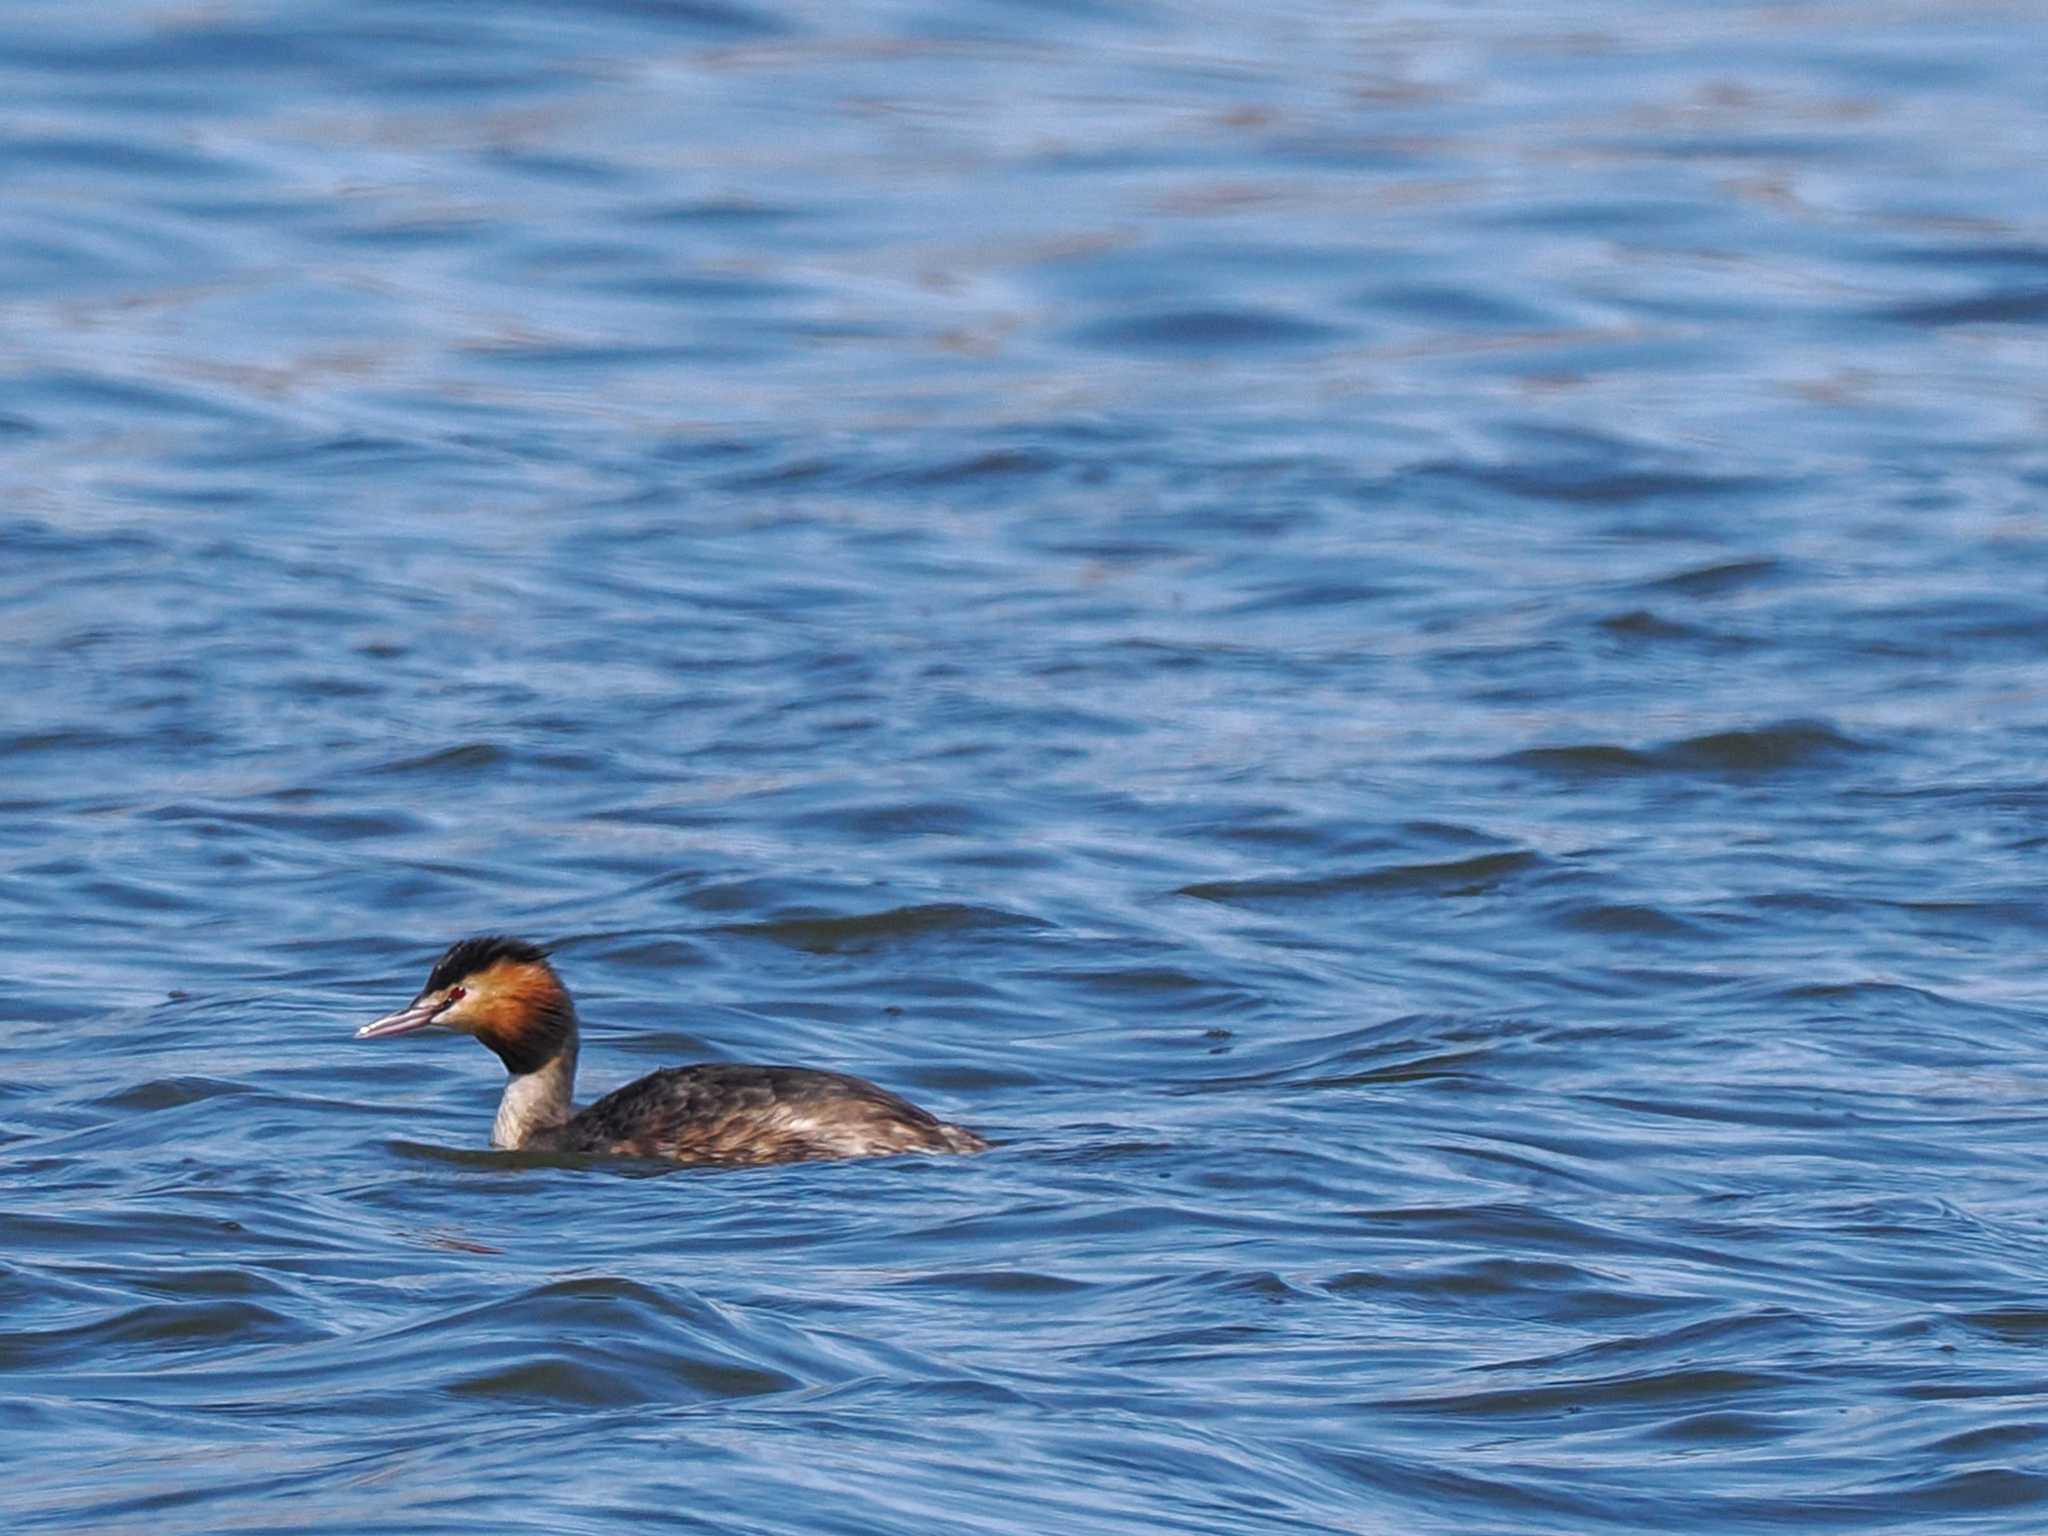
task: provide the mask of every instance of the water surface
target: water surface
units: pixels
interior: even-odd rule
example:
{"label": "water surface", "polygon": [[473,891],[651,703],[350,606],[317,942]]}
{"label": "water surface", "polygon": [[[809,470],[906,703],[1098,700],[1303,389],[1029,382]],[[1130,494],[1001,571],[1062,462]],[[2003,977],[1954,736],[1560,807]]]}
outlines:
{"label": "water surface", "polygon": [[[2048,19],[2018,4],[1434,5],[608,3],[180,5],[11,6],[0,48],[0,1455],[9,1532],[1459,1533],[2039,1531],[2048,1520],[2048,1253],[2041,868],[2048,837],[2048,347]],[[484,1152],[499,1069],[462,1041],[352,1042],[457,935],[501,929],[550,941],[585,1014],[588,1092],[673,1060],[794,1060],[866,1074],[996,1138],[990,1155],[723,1173],[579,1167]]]}

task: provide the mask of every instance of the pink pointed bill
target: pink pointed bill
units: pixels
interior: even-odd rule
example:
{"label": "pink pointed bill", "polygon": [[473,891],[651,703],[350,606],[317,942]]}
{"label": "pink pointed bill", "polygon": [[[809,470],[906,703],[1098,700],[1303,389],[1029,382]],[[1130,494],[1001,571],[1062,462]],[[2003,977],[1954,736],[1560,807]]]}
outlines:
{"label": "pink pointed bill", "polygon": [[432,1023],[446,1004],[446,997],[436,996],[418,1000],[402,1009],[377,1019],[359,1028],[353,1037],[359,1039],[380,1038],[408,1033]]}

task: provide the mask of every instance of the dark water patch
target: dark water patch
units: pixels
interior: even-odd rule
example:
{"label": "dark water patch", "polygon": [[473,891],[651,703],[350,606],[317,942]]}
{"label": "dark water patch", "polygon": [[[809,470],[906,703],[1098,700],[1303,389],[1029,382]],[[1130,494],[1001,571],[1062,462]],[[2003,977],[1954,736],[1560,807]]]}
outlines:
{"label": "dark water patch", "polygon": [[1138,965],[1123,968],[1047,969],[1040,974],[1045,982],[1069,987],[1090,1005],[1110,1010],[1121,1018],[1136,1014],[1162,1015],[1181,1020],[1243,1015],[1261,1010],[1265,1002],[1264,994],[1246,986],[1229,984],[1170,966]]}
{"label": "dark water patch", "polygon": [[1852,1506],[1865,1518],[1968,1516],[2007,1509],[2037,1511],[2048,1504],[2048,1476],[2026,1468],[1999,1467],[1967,1470],[1933,1478],[1887,1479],[1886,1486],[1862,1496]]}
{"label": "dark water patch", "polygon": [[1083,347],[1113,351],[1171,355],[1229,355],[1327,347],[1345,336],[1342,327],[1269,310],[1237,309],[1182,309],[1157,311],[1098,322],[1073,332],[1069,339]]}
{"label": "dark water patch", "polygon": [[1954,1320],[1969,1328],[1982,1332],[2008,1345],[2031,1347],[2048,1347],[2048,1308],[2013,1308],[1961,1315]]}
{"label": "dark water patch", "polygon": [[1357,307],[1377,316],[1399,315],[1436,332],[1448,327],[1495,337],[1531,332],[1550,323],[1552,317],[1523,298],[1510,297],[1505,289],[1421,282],[1410,282],[1369,289],[1352,300]]}
{"label": "dark water patch", "polygon": [[793,284],[775,283],[730,274],[708,273],[639,274],[595,281],[583,285],[602,292],[664,304],[752,306],[798,298],[804,290]]}
{"label": "dark water patch", "polygon": [[862,470],[861,462],[850,454],[840,457],[823,455],[809,444],[787,451],[769,464],[728,471],[719,478],[718,487],[731,493],[768,492],[813,488],[821,489],[842,478],[855,479]]}
{"label": "dark water patch", "polygon": [[1938,328],[1973,325],[2036,325],[2048,320],[2048,286],[2004,289],[1957,299],[1919,301],[1892,306],[1878,312],[1876,317],[1915,327]]}
{"label": "dark water patch", "polygon": [[214,1099],[243,1097],[254,1091],[246,1084],[196,1076],[182,1076],[139,1083],[103,1096],[92,1102],[99,1108],[144,1111],[172,1108]]}
{"label": "dark water patch", "polygon": [[1046,926],[1037,919],[1000,909],[955,903],[932,903],[840,917],[794,917],[763,922],[722,924],[712,931],[745,938],[754,938],[815,954],[861,953],[938,935],[989,935],[1016,929],[1037,929]]}
{"label": "dark water patch", "polygon": [[[1525,1203],[1494,1203],[1470,1206],[1423,1206],[1360,1210],[1351,1214],[1364,1231],[1390,1241],[1472,1243],[1492,1252],[1506,1245],[1523,1254],[1541,1253],[1592,1262],[1612,1262],[1630,1254],[1715,1263],[1719,1256],[1689,1239],[1676,1240],[1633,1232],[1620,1225],[1604,1225]],[[1785,1266],[1763,1264],[1760,1268],[1780,1270]]]}
{"label": "dark water patch", "polygon": [[1488,894],[1516,876],[1548,866],[1549,861],[1531,850],[1515,850],[1444,862],[1394,865],[1330,876],[1296,879],[1265,879],[1201,882],[1178,888],[1173,894],[1209,901],[1236,904],[1264,902],[1311,902],[1340,896],[1408,892],[1454,897]]}
{"label": "dark water patch", "polygon": [[1958,1433],[1935,1443],[1930,1449],[1952,1459],[1972,1458],[1985,1455],[2000,1456],[2016,1451],[2028,1451],[2048,1441],[2048,1424],[2030,1423],[2001,1425]]}
{"label": "dark water patch", "polygon": [[1254,1088],[1283,1088],[1310,1091],[1467,1078],[1495,1045],[1487,1039],[1453,1045],[1445,1038],[1456,1029],[1428,1029],[1433,1020],[1401,1019],[1384,1026],[1374,1026],[1325,1038],[1294,1041],[1232,1053],[1232,1070],[1165,1090],[1173,1094],[1231,1092]]}
{"label": "dark water patch", "polygon": [[1399,1266],[1377,1271],[1346,1270],[1322,1282],[1327,1293],[1376,1308],[1392,1308],[1432,1316],[1452,1308],[1462,1314],[1521,1319],[1536,1317],[1557,1325],[1575,1324],[1617,1326],[1629,1319],[1691,1310],[1697,1303],[1691,1299],[1618,1285],[1613,1277],[1577,1264],[1517,1257],[1479,1257],[1456,1261]]}
{"label": "dark water patch", "polygon": [[1693,1366],[1646,1370],[1606,1376],[1581,1376],[1560,1382],[1398,1400],[1384,1405],[1409,1413],[1435,1414],[1472,1422],[1535,1424],[1561,1415],[1586,1416],[1581,1433],[1638,1419],[1714,1411],[1740,1411],[1743,1405],[1799,1389],[1805,1378],[1794,1370],[1774,1373]]}
{"label": "dark water patch", "polygon": [[1600,1094],[1595,1101],[1634,1114],[1722,1124],[1821,1131],[1840,1130],[1843,1124],[1841,1112],[1833,1107],[1817,1108],[1808,1103],[1796,1106],[1779,1100],[1761,1101],[1755,1096],[1696,1090],[1682,1098],[1630,1097]]}
{"label": "dark water patch", "polygon": [[[268,436],[259,444],[239,444],[233,449],[189,449],[181,461],[191,469],[245,470],[265,468],[290,469],[308,476],[361,475],[378,471],[425,470],[468,457],[446,440],[434,441],[363,431],[346,431],[324,435],[284,432]],[[222,554],[235,555],[242,551],[223,548]]]}
{"label": "dark water patch", "polygon": [[1012,484],[1028,485],[1072,476],[1074,467],[1068,456],[1029,446],[991,447],[968,455],[934,462],[922,461],[874,471],[863,482],[876,489],[924,490],[969,489]]}
{"label": "dark water patch", "polygon": [[10,161],[29,171],[50,169],[81,179],[145,176],[173,184],[233,180],[247,172],[224,158],[194,152],[190,147],[145,144],[134,140],[51,134],[43,136],[15,135],[7,146]]}
{"label": "dark water patch", "polygon": [[608,342],[532,337],[515,340],[495,340],[476,349],[489,355],[493,367],[561,373],[593,383],[623,373],[639,372],[657,373],[666,369],[713,365],[722,360],[722,349],[706,343]]}
{"label": "dark water patch", "polygon": [[1465,1070],[1482,1057],[1481,1052],[1447,1052],[1359,1071],[1301,1079],[1293,1085],[1306,1090],[1314,1090],[1441,1081],[1462,1081],[1476,1075]]}
{"label": "dark water patch", "polygon": [[1767,558],[1718,563],[1686,570],[1644,584],[1644,591],[1671,593],[1699,598],[1720,596],[1780,581],[1786,576],[1781,562]]}
{"label": "dark water patch", "polygon": [[[1791,1016],[1821,1023],[1851,1021],[1865,1025],[1880,1022],[1892,1027],[1882,1052],[1901,1061],[1964,1067],[1985,1057],[1987,1042],[2005,1033],[2029,1027],[2036,1016],[2030,1009],[1972,997],[1968,983],[1960,981],[1954,993],[1889,981],[1859,980],[1843,982],[1790,984],[1780,989],[1766,1001]],[[1853,1036],[1844,1042],[1854,1048]]]}
{"label": "dark water patch", "polygon": [[[1567,1366],[1573,1370],[1646,1355],[1676,1357],[1689,1363],[1703,1355],[1709,1358],[1744,1341],[1795,1353],[1823,1333],[1825,1324],[1783,1305],[1771,1305],[1688,1319],[1651,1334],[1624,1335],[1554,1353],[1495,1363],[1485,1368],[1488,1374],[1551,1372]],[[1632,1392],[1631,1378],[1615,1376],[1612,1383],[1624,1394]]]}
{"label": "dark water patch", "polygon": [[120,880],[102,877],[84,881],[84,889],[92,898],[110,910],[137,913],[167,913],[190,909],[196,899],[192,893],[164,889],[138,880]]}
{"label": "dark water patch", "polygon": [[1765,727],[1717,732],[1683,739],[1647,751],[1606,743],[1524,749],[1509,755],[1500,761],[1571,779],[1658,774],[1702,775],[1732,778],[1764,777],[1831,765],[1871,754],[1876,748],[1820,722],[1793,720]]}
{"label": "dark water patch", "polygon": [[248,1301],[187,1301],[140,1305],[92,1323],[57,1329],[11,1329],[0,1331],[0,1369],[49,1369],[82,1357],[107,1360],[172,1359],[195,1352],[287,1344],[325,1337],[324,1333],[302,1320],[262,1304]]}
{"label": "dark water patch", "polygon": [[1007,820],[992,807],[929,801],[925,802],[892,802],[836,807],[791,818],[791,824],[856,839],[931,836],[958,838],[995,835]]}
{"label": "dark water patch", "polygon": [[1704,637],[1707,632],[1693,626],[1677,622],[1646,609],[1634,609],[1599,620],[1599,628],[1606,633],[1631,640],[1690,640]]}
{"label": "dark water patch", "polygon": [[234,398],[189,387],[186,382],[123,378],[101,373],[66,370],[21,379],[21,387],[45,402],[46,408],[67,410],[88,418],[99,415],[129,423],[138,418],[179,426],[202,425],[260,425],[265,414]]}
{"label": "dark water patch", "polygon": [[1424,1511],[1455,1509],[1493,1509],[1539,1529],[1584,1528],[1604,1518],[1654,1519],[1644,1500],[1617,1500],[1611,1491],[1551,1486],[1504,1471],[1499,1475],[1487,1475],[1481,1463],[1451,1464],[1436,1458],[1379,1451],[1351,1450],[1325,1441],[1303,1446],[1302,1456],[1367,1496]]}
{"label": "dark water patch", "polygon": [[[1028,1065],[963,1065],[943,1063],[910,1065],[901,1071],[900,1086],[946,1096],[956,1103],[962,1104],[1001,1099],[1010,1090],[1039,1087],[1044,1083],[1043,1071]],[[977,1129],[988,1131],[986,1125],[977,1125]]]}
{"label": "dark water patch", "polygon": [[1653,1426],[1644,1432],[1652,1438],[1684,1446],[1704,1448],[1765,1445],[1802,1433],[1807,1426],[1799,1421],[1806,1416],[1790,1412],[1767,1414],[1726,1411],[1708,1411],[1676,1418],[1667,1423]]}
{"label": "dark water patch", "polygon": [[626,213],[629,219],[646,224],[749,228],[787,225],[815,218],[823,211],[812,205],[775,204],[736,193],[725,197],[671,203],[656,199],[637,203]]}
{"label": "dark water patch", "polygon": [[2048,246],[2019,241],[1986,239],[1981,241],[1945,240],[1934,243],[1904,245],[1885,252],[1887,261],[1957,270],[1991,267],[2048,275]]}
{"label": "dark water patch", "polygon": [[1751,498],[1771,487],[1752,477],[1652,468],[1615,469],[1604,459],[1587,462],[1555,461],[1481,467],[1463,463],[1438,463],[1414,472],[1414,478],[1469,485],[1522,499],[1583,508],[1628,508],[1646,504]]}
{"label": "dark water patch", "polygon": [[1625,775],[1657,771],[1654,755],[1611,744],[1589,744],[1577,746],[1533,748],[1515,752],[1502,760],[1506,763],[1568,778]]}
{"label": "dark water patch", "polygon": [[1638,903],[1585,905],[1574,904],[1561,911],[1558,920],[1567,926],[1594,934],[1670,939],[1695,937],[1700,932],[1697,925],[1654,905]]}
{"label": "dark water patch", "polygon": [[679,1399],[720,1401],[786,1391],[797,1385],[792,1379],[757,1369],[718,1362],[672,1359],[655,1368],[642,1353],[601,1362],[558,1355],[532,1356],[452,1382],[447,1389],[453,1396],[503,1400],[568,1409],[608,1409],[632,1403],[673,1403]]}
{"label": "dark water patch", "polygon": [[774,38],[797,29],[791,20],[770,8],[725,3],[721,0],[596,0],[590,7],[592,14],[614,16],[634,26],[651,23],[663,32],[673,31],[710,41],[729,42],[736,38]]}
{"label": "dark water patch", "polygon": [[710,964],[710,952],[702,945],[683,938],[656,933],[637,932],[621,934],[566,934],[553,944],[555,954],[586,953],[602,958],[604,964],[656,975],[665,975]]}
{"label": "dark water patch", "polygon": [[126,739],[109,732],[85,728],[64,729],[27,732],[0,737],[0,757],[24,756],[45,753],[90,752],[125,744]]}
{"label": "dark water patch", "polygon": [[193,822],[287,834],[314,842],[350,842],[402,837],[419,833],[428,821],[405,807],[396,805],[365,811],[307,809],[303,811],[257,811],[242,807],[173,806],[159,807],[158,818],[170,822]]}
{"label": "dark water patch", "polygon": [[898,1289],[930,1290],[951,1295],[985,1295],[998,1298],[1028,1298],[1070,1295],[1092,1289],[1091,1283],[1054,1274],[1019,1269],[992,1271],[938,1272],[911,1277],[898,1282]]}
{"label": "dark water patch", "polygon": [[451,774],[459,776],[500,766],[508,762],[512,755],[506,748],[490,742],[471,742],[442,748],[417,756],[395,759],[378,765],[370,771],[385,774],[416,774],[428,776]]}
{"label": "dark water patch", "polygon": [[116,1282],[140,1292],[169,1299],[215,1299],[242,1296],[263,1296],[303,1300],[304,1289],[269,1275],[232,1267],[160,1266],[140,1271],[103,1269],[99,1276],[108,1283]]}
{"label": "dark water patch", "polygon": [[651,888],[671,891],[674,898],[702,912],[740,914],[775,910],[778,905],[820,907],[852,898],[846,889],[828,878],[799,879],[768,874],[739,879],[730,879],[684,871],[657,876]]}
{"label": "dark water patch", "polygon": [[[1386,852],[1402,847],[1402,838],[1377,831],[1363,838],[1355,828],[1322,820],[1305,820],[1283,805],[1261,801],[1234,802],[1225,800],[1186,809],[1175,829],[1176,835],[1199,844],[1239,844],[1259,847],[1339,851],[1357,855],[1369,852]],[[1424,840],[1430,839],[1427,830],[1417,833]]]}
{"label": "dark water patch", "polygon": [[1397,589],[1381,586],[1312,581],[1265,593],[1234,605],[1230,611],[1242,615],[1266,613],[1308,613],[1325,608],[1343,608],[1382,601],[1396,594]]}

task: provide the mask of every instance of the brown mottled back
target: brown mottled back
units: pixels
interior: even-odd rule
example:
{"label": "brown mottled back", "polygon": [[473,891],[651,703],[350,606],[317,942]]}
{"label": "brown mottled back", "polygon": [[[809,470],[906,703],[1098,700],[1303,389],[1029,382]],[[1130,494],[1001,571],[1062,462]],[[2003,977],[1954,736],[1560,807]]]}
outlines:
{"label": "brown mottled back", "polygon": [[547,1139],[551,1149],[576,1152],[603,1152],[712,1164],[764,1164],[808,1159],[882,1155],[910,1151],[974,1152],[988,1144],[972,1131],[942,1121],[900,1097],[854,1076],[790,1066],[705,1064],[657,1071],[596,1102]]}

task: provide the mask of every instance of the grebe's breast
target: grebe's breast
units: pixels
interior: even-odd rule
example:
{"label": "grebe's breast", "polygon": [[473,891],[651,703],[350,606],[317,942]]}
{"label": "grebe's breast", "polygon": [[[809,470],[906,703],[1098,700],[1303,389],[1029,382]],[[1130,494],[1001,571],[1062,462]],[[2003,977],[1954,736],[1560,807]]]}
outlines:
{"label": "grebe's breast", "polygon": [[911,1151],[968,1152],[983,1150],[988,1144],[971,1130],[945,1122],[887,1090],[851,1075],[789,1066],[702,1064],[655,1071],[600,1099],[546,1136],[546,1145],[560,1151],[649,1157],[710,1164],[760,1164],[808,1159],[871,1156]]}

